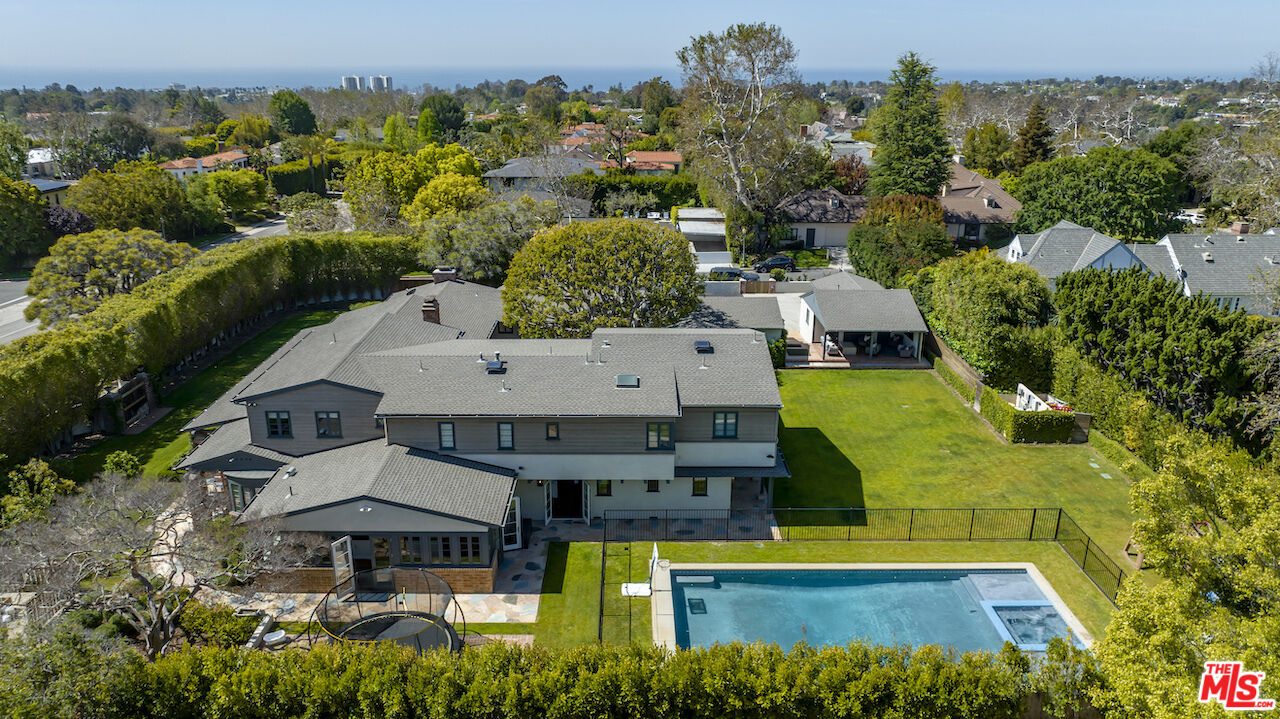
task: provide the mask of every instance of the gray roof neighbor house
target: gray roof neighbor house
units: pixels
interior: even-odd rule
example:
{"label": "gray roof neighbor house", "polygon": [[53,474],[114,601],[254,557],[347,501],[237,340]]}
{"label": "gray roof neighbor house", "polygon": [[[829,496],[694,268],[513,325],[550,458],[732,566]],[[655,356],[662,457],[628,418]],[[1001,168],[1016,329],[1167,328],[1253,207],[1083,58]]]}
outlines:
{"label": "gray roof neighbor house", "polygon": [[839,271],[808,282],[812,290],[880,290],[884,289],[880,284],[868,278],[845,271]]}
{"label": "gray roof neighbor house", "polygon": [[1088,228],[1066,221],[1061,222],[1036,234],[1020,234],[1014,237],[1009,245],[996,251],[1006,261],[1023,263],[1032,267],[1050,282],[1065,273],[1083,269],[1087,267],[1121,269],[1142,264],[1138,257],[1120,241]]}
{"label": "gray roof neighbor house", "polygon": [[732,296],[705,296],[698,308],[673,326],[680,328],[744,328],[762,331],[776,330],[780,331],[785,330],[785,323],[776,297],[768,295],[745,296],[736,295]]}
{"label": "gray roof neighbor house", "polygon": [[784,199],[777,206],[778,213],[789,222],[798,223],[856,223],[865,212],[868,200],[865,196],[844,194],[830,187],[819,189],[805,190]]}
{"label": "gray roof neighbor house", "polygon": [[[1266,315],[1275,315],[1275,308],[1269,305],[1262,284],[1263,278],[1280,272],[1280,235],[1216,233],[1212,234],[1170,234],[1143,253],[1159,263],[1151,268],[1176,281],[1180,281],[1187,296],[1203,293],[1217,299],[1226,309],[1240,309]],[[1162,248],[1166,254],[1162,257],[1155,248]]]}

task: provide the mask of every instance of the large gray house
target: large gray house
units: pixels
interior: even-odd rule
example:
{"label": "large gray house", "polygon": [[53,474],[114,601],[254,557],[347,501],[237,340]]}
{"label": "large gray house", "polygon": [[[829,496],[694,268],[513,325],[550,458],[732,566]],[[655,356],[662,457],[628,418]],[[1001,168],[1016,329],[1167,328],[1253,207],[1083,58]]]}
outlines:
{"label": "large gray house", "polygon": [[179,466],[221,479],[242,522],[277,517],[286,529],[321,533],[336,539],[349,535],[357,569],[405,562],[439,568],[487,569],[490,579],[502,549],[519,545],[521,519],[543,522],[598,518],[607,510],[726,510],[771,492],[771,478],[787,474],[777,443],[780,399],[764,334],[748,328],[600,329],[587,339],[515,339],[501,326],[499,290],[454,280],[446,280],[398,293],[376,305],[347,312],[329,324],[302,331],[185,428],[199,435],[213,431]]}

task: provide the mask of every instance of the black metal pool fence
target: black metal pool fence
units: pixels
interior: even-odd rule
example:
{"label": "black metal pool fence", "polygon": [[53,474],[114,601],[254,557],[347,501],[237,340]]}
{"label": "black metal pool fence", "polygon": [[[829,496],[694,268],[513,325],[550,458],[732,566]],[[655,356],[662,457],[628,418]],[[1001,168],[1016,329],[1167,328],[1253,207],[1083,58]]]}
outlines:
{"label": "black metal pool fence", "polygon": [[777,508],[770,510],[611,510],[604,513],[604,547],[602,551],[600,637],[603,641],[606,604],[611,605],[604,586],[633,580],[625,576],[611,577],[607,570],[610,543],[652,542],[801,540],[806,541],[1055,541],[1113,604],[1126,574],[1062,508]]}

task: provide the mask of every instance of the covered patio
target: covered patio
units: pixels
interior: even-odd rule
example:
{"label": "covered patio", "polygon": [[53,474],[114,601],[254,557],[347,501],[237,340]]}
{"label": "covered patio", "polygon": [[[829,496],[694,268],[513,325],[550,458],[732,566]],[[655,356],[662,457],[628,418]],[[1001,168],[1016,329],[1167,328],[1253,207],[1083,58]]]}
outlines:
{"label": "covered patio", "polygon": [[802,336],[798,339],[808,345],[807,362],[795,361],[792,365],[866,367],[913,367],[926,365],[921,358],[921,347],[927,326],[909,292],[904,289],[875,290],[816,290],[802,296]]}

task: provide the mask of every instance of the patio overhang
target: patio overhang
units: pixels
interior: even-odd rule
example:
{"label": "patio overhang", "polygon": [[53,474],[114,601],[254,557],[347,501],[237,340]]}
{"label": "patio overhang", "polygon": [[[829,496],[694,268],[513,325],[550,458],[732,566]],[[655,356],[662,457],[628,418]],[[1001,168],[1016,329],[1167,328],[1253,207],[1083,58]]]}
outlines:
{"label": "patio overhang", "polygon": [[773,466],[676,466],[673,475],[680,478],[697,477],[790,477],[791,475],[782,452],[778,450],[775,454],[776,459]]}

